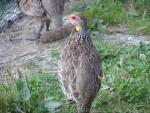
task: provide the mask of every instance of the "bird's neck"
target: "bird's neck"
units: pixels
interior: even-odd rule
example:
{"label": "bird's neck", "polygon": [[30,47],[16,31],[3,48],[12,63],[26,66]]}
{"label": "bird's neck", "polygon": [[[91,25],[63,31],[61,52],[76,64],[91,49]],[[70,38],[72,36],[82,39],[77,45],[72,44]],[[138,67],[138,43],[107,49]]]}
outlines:
{"label": "bird's neck", "polygon": [[[80,41],[80,42],[88,39],[89,35],[89,34],[84,26],[80,25],[78,26],[76,26],[72,33],[74,36],[72,36],[76,39],[74,40]],[[76,29],[76,27],[77,27],[77,28]]]}
{"label": "bird's neck", "polygon": [[78,41],[82,41],[87,40],[89,36],[88,32],[84,31],[80,32],[82,31],[77,31],[79,32],[76,31],[72,34],[74,35],[73,38],[74,38]]}

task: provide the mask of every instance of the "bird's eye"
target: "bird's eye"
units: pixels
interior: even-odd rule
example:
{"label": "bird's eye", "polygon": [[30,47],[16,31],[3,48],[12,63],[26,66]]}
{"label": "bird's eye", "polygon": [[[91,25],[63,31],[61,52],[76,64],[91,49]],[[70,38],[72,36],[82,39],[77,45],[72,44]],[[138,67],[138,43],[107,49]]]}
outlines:
{"label": "bird's eye", "polygon": [[71,19],[74,20],[76,19],[76,16],[71,16]]}

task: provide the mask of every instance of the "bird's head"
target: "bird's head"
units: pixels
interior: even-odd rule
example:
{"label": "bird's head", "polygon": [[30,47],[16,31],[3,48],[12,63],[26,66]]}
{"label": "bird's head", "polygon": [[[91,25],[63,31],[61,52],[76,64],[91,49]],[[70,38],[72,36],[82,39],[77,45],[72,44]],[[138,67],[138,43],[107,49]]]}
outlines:
{"label": "bird's head", "polygon": [[86,21],[84,17],[79,13],[75,12],[76,13],[73,13],[69,15],[64,17],[63,20],[64,24],[71,24],[75,27],[72,29],[76,32],[82,33],[86,32]]}

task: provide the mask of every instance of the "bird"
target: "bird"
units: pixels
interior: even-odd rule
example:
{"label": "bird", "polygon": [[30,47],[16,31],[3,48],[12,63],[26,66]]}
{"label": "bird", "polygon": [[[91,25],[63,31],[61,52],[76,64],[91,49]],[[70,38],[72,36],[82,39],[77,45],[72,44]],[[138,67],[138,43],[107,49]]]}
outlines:
{"label": "bird", "polygon": [[36,38],[30,40],[35,40],[39,38],[42,30],[44,26],[44,22],[46,26],[46,31],[49,31],[50,22],[51,24],[53,28],[53,29],[57,29],[58,27],[62,26],[62,19],[64,8],[64,4],[65,0],[17,0],[18,8],[26,15],[36,18],[36,20],[40,21],[40,26],[36,36]]}
{"label": "bird", "polygon": [[57,30],[50,31],[43,33],[37,41],[37,42],[42,43],[51,43],[55,41],[63,39],[68,37],[72,30],[71,30],[74,26],[72,24],[68,25],[62,26],[56,29]]}
{"label": "bird", "polygon": [[66,40],[66,42],[64,46],[64,48],[61,53],[58,65],[58,77],[62,88],[65,95],[67,96],[68,100],[73,100],[76,104],[78,113],[90,113],[91,105],[95,98],[99,90],[101,85],[102,73],[101,61],[100,56],[92,42],[89,35],[87,28],[86,20],[84,16],[83,17],[81,13],[75,12],[65,17],[64,18],[64,22],[73,24],[74,26],[70,34]]}

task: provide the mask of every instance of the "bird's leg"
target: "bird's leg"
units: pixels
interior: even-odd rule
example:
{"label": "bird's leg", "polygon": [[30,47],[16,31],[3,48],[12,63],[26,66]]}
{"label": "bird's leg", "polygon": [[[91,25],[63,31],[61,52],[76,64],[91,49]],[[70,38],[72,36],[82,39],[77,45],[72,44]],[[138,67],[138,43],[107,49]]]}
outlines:
{"label": "bird's leg", "polygon": [[78,113],[90,113],[91,103],[87,103],[83,101],[84,102],[79,102],[75,103],[77,104],[77,109]]}
{"label": "bird's leg", "polygon": [[49,31],[50,21],[51,20],[46,20],[46,31]]}
{"label": "bird's leg", "polygon": [[44,22],[42,22],[38,31],[36,35],[36,39],[40,39],[39,38],[41,34],[41,32],[44,26]]}

